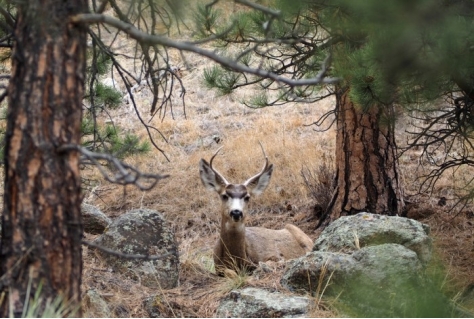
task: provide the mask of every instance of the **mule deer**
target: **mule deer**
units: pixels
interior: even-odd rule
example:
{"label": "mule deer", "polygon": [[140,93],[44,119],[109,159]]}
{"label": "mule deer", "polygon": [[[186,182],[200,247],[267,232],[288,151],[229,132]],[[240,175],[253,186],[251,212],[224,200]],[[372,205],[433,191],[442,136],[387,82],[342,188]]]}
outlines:
{"label": "mule deer", "polygon": [[311,251],[313,244],[312,240],[300,229],[294,225],[288,224],[282,230],[275,230],[259,227],[246,227],[245,224],[247,204],[252,196],[258,196],[265,190],[269,183],[273,169],[273,164],[269,164],[268,160],[262,145],[262,151],[265,158],[265,164],[261,172],[247,180],[242,184],[230,184],[213,166],[213,161],[221,148],[212,156],[209,163],[202,158],[199,163],[201,180],[205,187],[218,193],[221,200],[221,221],[220,236],[214,248],[214,258],[215,268],[218,273],[223,273],[225,269],[242,270],[254,268],[257,263],[271,260],[276,261],[295,258],[303,255],[307,252]]}

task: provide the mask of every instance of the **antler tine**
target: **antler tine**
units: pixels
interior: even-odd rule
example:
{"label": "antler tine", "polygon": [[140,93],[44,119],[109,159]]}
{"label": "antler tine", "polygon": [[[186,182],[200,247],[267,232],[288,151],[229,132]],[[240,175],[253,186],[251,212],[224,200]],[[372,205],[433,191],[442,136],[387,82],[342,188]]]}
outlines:
{"label": "antler tine", "polygon": [[224,147],[222,145],[214,154],[211,158],[210,161],[209,166],[210,164],[210,168],[214,171],[216,170],[213,167],[213,161],[214,159],[222,148]]}
{"label": "antler tine", "polygon": [[222,148],[221,146],[214,154],[211,158],[209,164],[210,168],[214,173],[218,182],[223,186],[229,185],[229,183],[224,176],[220,174],[217,170],[213,168],[213,161],[214,159]]}
{"label": "antler tine", "polygon": [[259,143],[262,150],[263,154],[265,158],[265,165],[263,169],[262,170],[262,174],[268,167],[268,162],[269,164],[268,158],[266,154],[263,146],[261,142],[259,140],[258,143]]}
{"label": "antler tine", "polygon": [[265,158],[265,164],[262,170],[257,174],[253,176],[243,183],[246,185],[246,186],[252,183],[256,180],[262,175],[269,169],[269,161],[264,149],[264,148],[261,142],[259,141],[260,146],[262,150],[263,154]]}

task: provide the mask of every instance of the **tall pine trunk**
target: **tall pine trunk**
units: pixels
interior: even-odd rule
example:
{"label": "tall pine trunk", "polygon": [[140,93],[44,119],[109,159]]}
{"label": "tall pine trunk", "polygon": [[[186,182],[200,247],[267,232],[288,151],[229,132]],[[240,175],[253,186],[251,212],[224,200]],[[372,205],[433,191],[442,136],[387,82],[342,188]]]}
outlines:
{"label": "tall pine trunk", "polygon": [[366,110],[356,106],[349,98],[349,89],[338,88],[336,96],[337,118],[336,157],[336,188],[329,207],[318,226],[325,226],[341,216],[356,214],[363,211],[378,214],[392,215],[401,214],[404,207],[403,194],[399,179],[394,132],[393,118],[389,109],[381,107],[374,106]]}
{"label": "tall pine trunk", "polygon": [[85,68],[86,30],[69,23],[69,16],[87,11],[87,0],[56,1],[52,0],[16,1],[18,13],[14,34],[15,40],[12,61],[12,73],[8,91],[8,120],[6,136],[4,207],[2,221],[2,233],[0,247],[0,316],[21,315],[25,301],[33,297],[37,289],[41,286],[41,297],[44,302],[59,296],[76,304],[80,302],[80,290],[82,266],[81,245],[82,228],[80,207],[81,201],[81,191],[79,165],[79,154],[75,151],[62,151],[61,146],[80,143],[82,103]]}

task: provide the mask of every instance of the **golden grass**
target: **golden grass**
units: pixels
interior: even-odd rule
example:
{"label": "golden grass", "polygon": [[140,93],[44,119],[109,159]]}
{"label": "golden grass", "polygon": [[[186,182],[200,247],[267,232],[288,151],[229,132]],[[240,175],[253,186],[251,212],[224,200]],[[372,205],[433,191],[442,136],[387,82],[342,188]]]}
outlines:
{"label": "golden grass", "polygon": [[[217,237],[219,222],[217,207],[219,200],[217,195],[206,190],[199,179],[198,162],[201,158],[209,159],[219,147],[224,146],[215,161],[215,167],[232,182],[240,183],[260,171],[264,163],[264,158],[258,142],[263,143],[268,159],[276,166],[270,185],[264,194],[251,202],[249,224],[279,229],[289,222],[297,224],[310,235],[314,226],[305,222],[311,215],[311,199],[308,195],[299,172],[304,164],[310,166],[334,151],[335,132],[331,131],[321,134],[312,132],[312,128],[302,125],[314,121],[329,107],[330,103],[318,105],[291,105],[283,107],[252,110],[240,105],[237,98],[217,97],[211,92],[203,94],[200,102],[194,101],[195,107],[187,109],[187,118],[180,117],[175,120],[166,117],[162,122],[154,118],[153,123],[168,138],[169,144],[160,143],[172,161],[167,162],[157,150],[150,154],[131,157],[126,161],[146,171],[171,174],[170,178],[162,181],[151,191],[143,192],[131,186],[124,187],[112,186],[102,182],[97,172],[84,172],[91,177],[99,180],[94,194],[86,193],[86,201],[96,205],[113,218],[133,208],[151,208],[162,212],[174,227],[180,250],[181,269],[180,286],[162,294],[174,300],[170,304],[201,317],[213,316],[219,299],[231,289],[248,284],[284,290],[279,284],[278,276],[282,271],[282,265],[278,270],[258,279],[241,275],[233,278],[224,278],[213,275],[212,249]],[[130,316],[145,315],[139,308],[139,303],[150,291],[133,286],[130,281],[124,280],[127,289],[114,289],[114,297],[107,298],[113,304],[118,303],[121,295],[134,288],[133,298],[124,296],[122,303],[132,304]],[[111,114],[126,124],[128,129],[145,138],[147,134],[131,114],[125,121],[123,115],[125,106]],[[85,271],[84,290],[91,285],[90,276],[97,273],[105,280],[101,270],[105,265],[93,266],[98,261],[91,261],[91,257],[85,255]],[[188,84],[198,90],[203,90],[198,83]],[[212,139],[213,134],[220,137],[219,145]],[[198,80],[193,76],[189,76],[191,83]],[[181,316],[177,313],[167,312],[170,316]],[[117,281],[120,276],[115,275],[113,280]],[[107,294],[108,288],[104,288],[102,292]],[[104,287],[111,283],[103,283]]]}

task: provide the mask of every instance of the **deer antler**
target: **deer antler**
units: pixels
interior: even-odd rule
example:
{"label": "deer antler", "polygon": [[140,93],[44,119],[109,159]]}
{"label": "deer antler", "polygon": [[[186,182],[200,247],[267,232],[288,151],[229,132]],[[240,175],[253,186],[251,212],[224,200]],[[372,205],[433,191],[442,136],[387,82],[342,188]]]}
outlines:
{"label": "deer antler", "polygon": [[209,164],[211,169],[215,172],[216,172],[213,167],[213,161],[214,159],[222,148],[224,147],[222,146],[214,153],[215,154],[211,157],[210,162]]}
{"label": "deer antler", "polygon": [[268,170],[270,166],[269,167],[269,162],[263,146],[261,142],[259,141],[260,146],[262,150],[263,154],[265,158],[265,164],[262,170],[257,174],[253,176],[243,183],[246,185],[246,186],[251,184],[258,180],[258,178]]}
{"label": "deer antler", "polygon": [[209,164],[209,165],[211,169],[214,173],[216,175],[216,179],[218,183],[225,187],[225,186],[229,184],[229,182],[225,179],[223,175],[219,173],[216,169],[213,168],[213,161],[214,159],[222,148],[223,148],[223,146],[219,148],[211,158]]}
{"label": "deer antler", "polygon": [[261,142],[259,140],[258,142],[262,150],[263,154],[265,158],[265,165],[260,174],[259,175],[263,173],[268,167],[268,162],[269,164],[268,158],[266,154],[263,146]]}

